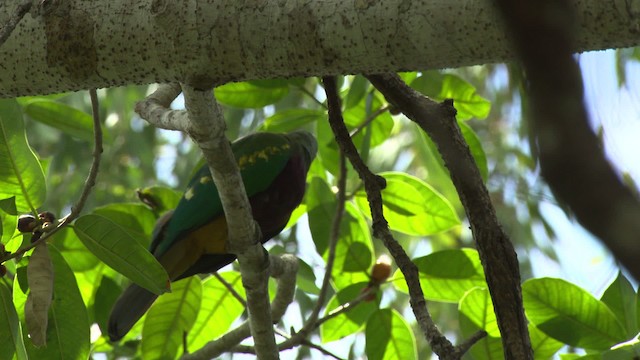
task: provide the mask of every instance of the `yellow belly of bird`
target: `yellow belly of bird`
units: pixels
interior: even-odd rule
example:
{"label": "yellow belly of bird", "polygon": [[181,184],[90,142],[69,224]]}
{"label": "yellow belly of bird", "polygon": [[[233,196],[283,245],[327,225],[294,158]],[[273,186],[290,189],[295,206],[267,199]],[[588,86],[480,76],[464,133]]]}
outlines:
{"label": "yellow belly of bird", "polygon": [[203,254],[224,254],[227,240],[227,229],[225,217],[219,217],[218,219],[199,228],[194,231],[190,232],[188,236],[176,242],[164,255],[159,258],[159,262],[164,266],[171,280],[182,274],[198,260]]}

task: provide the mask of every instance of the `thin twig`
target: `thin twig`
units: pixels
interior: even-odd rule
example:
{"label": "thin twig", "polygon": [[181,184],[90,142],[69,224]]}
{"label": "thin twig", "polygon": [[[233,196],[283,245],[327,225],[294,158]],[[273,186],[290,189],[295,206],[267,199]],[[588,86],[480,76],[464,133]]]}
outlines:
{"label": "thin twig", "polygon": [[236,291],[234,287],[223,278],[218,272],[214,272],[213,275],[232,295],[244,307],[247,305],[245,299]]}
{"label": "thin twig", "polygon": [[367,126],[372,122],[379,116],[390,109],[390,105],[386,105],[381,107],[372,113],[354,130],[349,134],[352,138],[358,134]]}
{"label": "thin twig", "polygon": [[330,285],[335,258],[337,244],[339,238],[341,221],[344,215],[346,196],[346,185],[347,171],[345,157],[341,151],[339,159],[339,163],[340,173],[338,183],[337,203],[331,229],[329,242],[327,259],[325,272],[322,284],[316,304],[310,315],[301,329],[290,338],[279,345],[280,350],[291,348],[302,343],[303,340],[307,338],[312,330],[318,327],[317,320],[321,310],[323,308]]}
{"label": "thin twig", "polygon": [[322,318],[318,319],[315,324],[316,329],[323,323],[331,319],[336,317],[341,314],[345,313],[353,309],[358,305],[369,298],[373,294],[374,294],[378,291],[378,287],[368,287],[362,292],[354,299],[342,305],[328,313],[327,315]]}
{"label": "thin twig", "polygon": [[94,130],[94,141],[93,160],[81,194],[77,202],[72,207],[70,213],[58,221],[57,226],[48,231],[37,240],[0,260],[0,264],[9,260],[18,257],[45,241],[58,231],[78,217],[95,183],[99,170],[101,155],[103,150],[102,143],[102,131],[100,122],[98,98],[95,89],[89,90],[92,103],[92,114]]}
{"label": "thin twig", "polygon": [[315,323],[324,304],[330,286],[336,253],[336,249],[340,233],[340,227],[342,219],[344,215],[346,196],[345,197],[347,172],[345,156],[341,151],[339,158],[339,165],[340,173],[338,183],[337,203],[331,229],[329,242],[328,253],[325,272],[321,288],[316,305],[306,322],[305,326],[299,333],[304,331],[305,337],[310,329],[315,328]]}
{"label": "thin twig", "polygon": [[301,86],[297,86],[298,89],[304,94],[308,96],[315,102],[319,105],[324,108],[326,108],[326,105],[322,102],[317,99],[313,93],[312,93],[303,85]]}
{"label": "thin twig", "polygon": [[480,330],[475,333],[463,342],[457,345],[456,347],[459,351],[459,352],[463,354],[467,352],[473,345],[487,336],[487,332],[483,330]]}
{"label": "thin twig", "polygon": [[20,21],[29,10],[31,9],[33,2],[32,0],[24,0],[15,10],[14,12],[8,20],[0,29],[0,48],[11,34]]}
{"label": "thin twig", "polygon": [[425,298],[420,286],[418,269],[401,246],[395,239],[388,228],[388,224],[383,214],[381,191],[386,185],[385,179],[372,173],[360,157],[356,148],[352,141],[342,118],[340,103],[335,77],[324,77],[323,82],[326,90],[329,109],[329,116],[330,124],[339,147],[350,161],[365,185],[365,190],[371,210],[374,236],[382,240],[405,277],[409,289],[410,301],[411,306],[418,323],[422,330],[425,337],[436,354],[442,359],[454,358],[455,349],[451,343],[440,331],[435,324],[428,310]]}

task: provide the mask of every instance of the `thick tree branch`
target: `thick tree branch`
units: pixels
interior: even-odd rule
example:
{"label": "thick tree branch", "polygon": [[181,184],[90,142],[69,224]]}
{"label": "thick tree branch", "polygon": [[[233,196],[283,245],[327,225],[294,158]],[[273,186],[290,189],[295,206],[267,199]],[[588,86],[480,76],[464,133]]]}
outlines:
{"label": "thick tree branch", "polygon": [[[44,10],[23,18],[0,50],[0,97],[11,97],[134,84],[185,82],[202,89],[217,83],[253,79],[299,76],[314,76],[432,69],[511,61],[515,57],[503,31],[501,17],[491,1],[450,0],[446,1],[418,1],[388,0],[382,1],[336,0],[317,1],[293,0],[284,2],[279,0],[250,1],[220,0],[150,1],[132,3],[128,0],[94,1],[67,0],[63,1],[45,1]],[[576,52],[608,48],[634,46],[640,44],[637,34],[637,14],[622,1],[574,0],[570,2],[579,12],[579,38],[572,50]],[[0,24],[5,24],[23,0],[4,0],[0,10]]]}
{"label": "thick tree branch", "polygon": [[260,231],[251,214],[251,209],[237,163],[229,142],[224,134],[226,126],[222,110],[211,90],[197,90],[183,83],[182,88],[185,99],[185,103],[192,129],[188,133],[202,151],[207,162],[214,182],[218,190],[225,214],[228,234],[227,251],[237,255],[243,284],[246,291],[250,325],[258,357],[262,359],[278,359],[279,355],[275,342],[268,291],[269,260],[268,255],[259,241]]}
{"label": "thick tree branch", "polygon": [[536,139],[542,173],[558,200],[567,204],[582,225],[603,241],[621,263],[632,273],[636,280],[640,280],[640,249],[638,245],[640,230],[640,203],[634,193],[626,187],[607,160],[589,123],[583,100],[583,89],[580,71],[572,55],[572,49],[581,32],[576,32],[575,24],[571,21],[576,15],[566,2],[547,1],[514,1],[499,0],[499,4],[503,11],[527,75],[528,91],[531,102],[531,128]]}
{"label": "thick tree branch", "polygon": [[470,223],[472,232],[481,258],[501,333],[506,359],[533,359],[522,302],[519,267],[513,246],[498,221],[487,190],[482,181],[479,170],[461,133],[455,118],[455,110],[450,101],[439,104],[425,97],[405,84],[397,75],[368,75],[369,80],[386,98],[409,118],[418,124],[431,138],[437,146],[459,195]]}
{"label": "thick tree branch", "polygon": [[0,48],[7,39],[11,34],[17,25],[27,12],[31,9],[34,0],[23,0],[17,7],[14,12],[6,22],[0,24]]}

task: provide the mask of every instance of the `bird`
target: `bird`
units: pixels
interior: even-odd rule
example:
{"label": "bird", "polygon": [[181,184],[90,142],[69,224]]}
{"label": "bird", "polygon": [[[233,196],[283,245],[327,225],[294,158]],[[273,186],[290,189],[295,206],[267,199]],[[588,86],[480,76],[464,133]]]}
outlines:
{"label": "bird", "polygon": [[[287,224],[292,212],[303,200],[309,168],[317,152],[317,143],[313,135],[305,131],[296,131],[286,134],[258,132],[239,139],[231,144],[232,150],[239,168],[251,207],[252,216],[260,228],[262,244],[279,234]],[[159,218],[152,234],[149,250],[166,270],[172,282],[198,274],[212,273],[235,260],[236,255],[224,252],[227,239],[227,224],[218,191],[212,179],[208,165],[204,163],[192,176],[183,195],[174,210],[169,211]],[[130,284],[115,302],[108,321],[108,336],[113,343],[122,339],[159,296],[135,284]]]}

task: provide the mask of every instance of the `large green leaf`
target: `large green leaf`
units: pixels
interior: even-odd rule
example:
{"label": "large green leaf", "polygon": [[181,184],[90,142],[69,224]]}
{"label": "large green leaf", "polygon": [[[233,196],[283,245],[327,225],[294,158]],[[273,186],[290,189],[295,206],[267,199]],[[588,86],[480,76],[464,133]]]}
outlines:
{"label": "large green leaf", "polygon": [[637,319],[637,312],[636,293],[631,284],[623,274],[619,271],[617,278],[610,285],[602,296],[601,301],[607,305],[613,312],[616,316],[618,320],[625,329],[627,334],[627,337],[630,338],[638,334],[639,330]]}
{"label": "large green leaf", "polygon": [[[85,359],[89,357],[90,340],[88,315],[73,273],[61,255],[53,246],[49,246],[49,251],[54,269],[54,294],[49,313],[47,336],[47,343],[45,347],[39,348],[34,347],[30,341],[25,341],[26,349],[30,359],[47,360]],[[28,295],[21,288],[18,281],[14,281],[13,300],[19,317],[24,323],[24,306]],[[23,335],[26,339],[26,329],[23,325]]]}
{"label": "large green leaf", "polygon": [[416,340],[410,326],[403,316],[393,309],[381,309],[372,314],[367,321],[365,334],[366,340],[366,344],[365,351],[369,360],[409,360],[418,358],[417,351]]}
{"label": "large green leaf", "polygon": [[67,262],[74,272],[84,272],[92,269],[101,264],[100,260],[88,250],[78,238],[73,230],[69,227],[65,227],[53,235],[54,240]]}
{"label": "large green leaf", "polygon": [[[320,329],[320,335],[323,343],[334,341],[355,333],[361,329],[370,317],[378,308],[380,300],[380,296],[378,293],[374,301],[366,301],[332,318],[321,324]],[[355,300],[367,286],[368,282],[363,282],[350,285],[338,291],[330,300],[325,310],[325,316],[335,311],[340,307]]]}
{"label": "large green leaf", "polygon": [[479,138],[473,130],[467,123],[462,121],[458,121],[459,126],[462,134],[469,147],[469,148],[479,170],[483,180],[486,182],[488,175],[488,167],[486,155],[483,148]]}
{"label": "large green leaf", "polygon": [[[382,192],[384,213],[391,229],[415,236],[424,236],[442,232],[460,224],[460,221],[452,205],[432,187],[417,178],[404,173],[394,172],[381,173],[387,182],[387,186]],[[364,190],[356,192],[355,200],[360,209],[370,217],[370,210]]]}
{"label": "large green leaf", "polygon": [[93,141],[93,123],[91,115],[62,103],[41,98],[37,98],[23,104],[23,108],[25,113],[35,120],[58,129],[71,136],[86,141]]}
{"label": "large green leaf", "polygon": [[330,189],[329,184],[319,177],[313,177],[307,189],[306,196],[310,231],[318,253],[322,255],[327,251],[331,228],[336,206],[335,194]]}
{"label": "large green leaf", "polygon": [[487,331],[488,335],[473,345],[468,353],[476,360],[495,360],[504,359],[504,354],[501,342],[500,334],[497,329],[496,318],[493,309],[492,301],[486,288],[476,287],[466,293],[466,294],[461,300],[459,306],[459,320],[461,332],[464,338],[468,338],[481,330]]}
{"label": "large green leaf", "polygon": [[428,71],[411,82],[411,87],[428,96],[438,101],[442,101],[446,99],[453,99],[455,107],[457,111],[457,119],[462,120],[467,120],[473,118],[483,119],[488,116],[491,106],[490,102],[476,93],[476,89],[470,84],[458,76],[451,74],[443,74],[437,71]]}
{"label": "large green leaf", "polygon": [[487,332],[488,336],[493,337],[500,337],[500,332],[498,328],[497,320],[493,310],[493,304],[488,289],[486,288],[477,287],[467,292],[460,301],[459,310],[460,315],[464,316],[475,324],[478,328]]}
{"label": "large green leaf", "polygon": [[246,82],[238,82],[234,83],[229,83],[215,88],[214,93],[216,98],[220,103],[231,106],[242,108],[258,108],[275,103],[285,97],[289,92],[289,88],[287,84],[275,85],[271,87],[259,86]]}
{"label": "large green leaf", "polygon": [[[456,302],[460,301],[466,292],[476,287],[486,287],[483,269],[477,251],[472,249],[458,249],[454,250],[447,250],[436,252],[426,256],[415,259],[414,262],[418,268],[419,272],[421,285],[426,298],[430,300],[449,302]],[[404,292],[408,292],[407,286],[404,277],[400,271],[396,271],[393,283],[395,287]]]}
{"label": "large green leaf", "polygon": [[624,329],[614,314],[603,302],[599,301],[587,292],[577,286],[560,279],[542,278],[527,280],[523,285],[523,297],[525,310],[529,321],[546,334],[569,345],[588,349],[603,350],[625,340],[626,336]]}
{"label": "large green leaf", "polygon": [[[13,237],[13,236],[17,231],[18,216],[11,214],[5,210],[0,210],[0,242],[6,245]],[[8,199],[0,200],[0,202],[5,203],[11,203],[14,210],[15,208],[15,197],[11,197]],[[16,251],[12,247],[11,249],[7,249],[7,251]]]}
{"label": "large green leaf", "polygon": [[[227,332],[234,321],[244,312],[245,308],[243,304],[228,290],[226,286],[215,277],[210,277],[203,282],[202,301],[196,320],[188,334],[187,340],[190,351],[194,351],[200,348],[208,342]],[[245,293],[239,272],[224,272],[219,275],[241,296],[244,297]]]}
{"label": "large green leaf", "polygon": [[107,218],[99,215],[90,214],[81,217],[75,222],[74,229],[78,237],[89,250],[97,257],[112,268],[126,276],[139,285],[158,295],[169,290],[169,279],[165,270],[159,263],[140,243],[131,233]]}
{"label": "large green leaf", "polygon": [[94,209],[93,214],[105,217],[112,221],[124,229],[138,240],[146,248],[149,244],[152,231],[156,222],[156,217],[153,212],[145,205],[138,203],[113,203]]}
{"label": "large green leaf", "polygon": [[[361,212],[351,203],[345,203],[345,212],[341,220],[340,227],[340,232],[336,248],[335,260],[332,274],[334,285],[338,288],[343,288],[357,282],[366,281],[369,279],[368,272],[374,261],[373,250],[373,246],[369,228]],[[326,261],[327,253],[324,257]]]}
{"label": "large green leaf", "polygon": [[535,360],[544,360],[551,359],[555,353],[559,351],[565,344],[551,337],[544,333],[533,325],[534,324],[528,323],[528,329]]}
{"label": "large green leaf", "polygon": [[0,99],[0,200],[14,196],[18,212],[26,212],[39,207],[44,201],[46,197],[46,185],[43,171],[39,161],[27,142],[23,120],[20,108],[14,99]]}
{"label": "large green leaf", "polygon": [[297,129],[305,125],[313,122],[326,120],[327,115],[325,110],[321,110],[297,108],[293,108],[279,111],[265,120],[261,127],[262,131],[275,132],[289,132]]}
{"label": "large green leaf", "polygon": [[144,359],[174,359],[182,346],[184,334],[189,332],[195,321],[201,306],[202,294],[202,284],[198,276],[193,276],[174,283],[172,292],[159,297],[149,311],[144,322],[141,348]]}
{"label": "large green leaf", "polygon": [[27,356],[21,330],[20,324],[15,306],[12,300],[12,296],[6,282],[0,282],[0,359],[11,359],[15,356],[18,360],[27,359]]}

